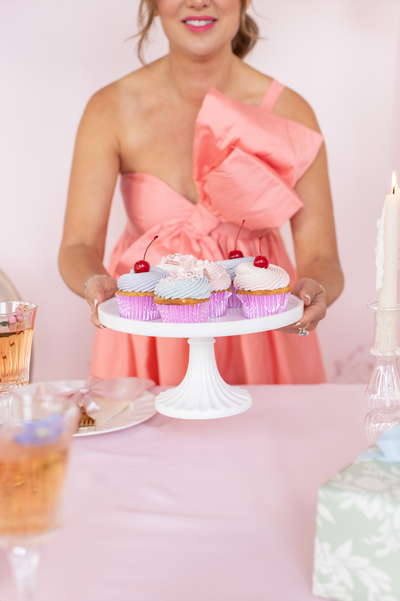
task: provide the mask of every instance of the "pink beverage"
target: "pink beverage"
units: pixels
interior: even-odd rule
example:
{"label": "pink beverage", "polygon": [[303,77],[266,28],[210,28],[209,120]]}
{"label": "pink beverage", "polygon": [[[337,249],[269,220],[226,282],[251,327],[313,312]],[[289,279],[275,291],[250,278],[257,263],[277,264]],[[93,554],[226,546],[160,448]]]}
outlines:
{"label": "pink beverage", "polygon": [[4,392],[16,388],[23,386],[29,382],[29,369],[33,330],[36,313],[36,305],[29,303],[22,303],[18,301],[0,302],[0,392]]}
{"label": "pink beverage", "polygon": [[61,503],[68,457],[69,434],[64,433],[54,443],[41,446],[20,444],[14,440],[15,431],[0,436],[0,541],[12,537],[27,537],[41,535],[53,532],[61,527]]}
{"label": "pink beverage", "polygon": [[0,394],[0,408],[2,412],[7,407],[7,420],[3,422],[0,428],[0,548],[7,549],[10,563],[21,600],[33,599],[35,586],[35,578],[40,554],[37,546],[52,539],[59,531],[62,525],[62,504],[65,480],[71,437],[77,430],[80,411],[77,405],[52,395],[33,395],[21,393],[11,395],[7,393]]}

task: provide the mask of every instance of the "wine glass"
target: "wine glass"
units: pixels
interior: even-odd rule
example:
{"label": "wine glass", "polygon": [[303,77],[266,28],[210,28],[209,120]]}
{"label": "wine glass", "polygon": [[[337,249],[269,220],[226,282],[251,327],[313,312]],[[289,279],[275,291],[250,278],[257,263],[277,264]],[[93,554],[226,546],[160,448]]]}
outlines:
{"label": "wine glass", "polygon": [[8,419],[0,429],[0,548],[8,549],[8,555],[14,574],[21,601],[30,601],[34,598],[35,579],[39,557],[38,546],[54,537],[61,527],[63,490],[71,437],[77,430],[80,411],[77,405],[52,395],[32,395],[21,392],[11,396],[11,403],[0,398],[0,405],[7,403]]}
{"label": "wine glass", "polygon": [[9,407],[11,400],[10,390],[24,386],[29,382],[29,370],[33,331],[36,316],[37,306],[33,303],[18,301],[2,301],[0,305],[0,395],[2,410],[0,417],[1,423],[6,423],[8,419]]}

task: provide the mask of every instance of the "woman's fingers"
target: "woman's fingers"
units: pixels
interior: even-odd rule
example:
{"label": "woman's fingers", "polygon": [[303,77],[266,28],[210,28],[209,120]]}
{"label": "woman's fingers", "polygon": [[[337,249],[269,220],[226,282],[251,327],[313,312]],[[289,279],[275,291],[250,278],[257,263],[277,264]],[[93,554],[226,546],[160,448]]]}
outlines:
{"label": "woman's fingers", "polygon": [[91,320],[96,327],[103,328],[105,327],[100,323],[98,315],[98,306],[107,299],[112,298],[117,290],[117,284],[115,280],[111,278],[101,277],[96,277],[91,279],[87,286],[85,298],[89,305],[92,311]]}
{"label": "woman's fingers", "polygon": [[98,315],[98,308],[97,308],[99,303],[98,299],[95,299],[93,305],[94,303],[94,307],[92,311],[91,320],[92,322],[96,327],[103,328],[105,327],[100,322]]}
{"label": "woman's fingers", "polygon": [[305,278],[296,282],[292,293],[302,299],[304,303],[304,312],[302,318],[296,323],[279,330],[286,333],[295,334],[299,334],[300,328],[306,328],[307,331],[311,331],[316,328],[320,320],[324,318],[326,314],[326,304],[325,293],[319,284],[314,280]]}

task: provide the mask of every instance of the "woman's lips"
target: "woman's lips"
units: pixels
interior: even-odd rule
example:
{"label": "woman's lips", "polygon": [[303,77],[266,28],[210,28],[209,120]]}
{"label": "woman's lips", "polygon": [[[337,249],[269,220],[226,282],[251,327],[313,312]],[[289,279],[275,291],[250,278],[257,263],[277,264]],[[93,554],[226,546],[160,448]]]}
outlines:
{"label": "woman's lips", "polygon": [[213,27],[216,22],[216,18],[204,16],[202,17],[190,17],[183,20],[182,23],[191,31],[198,32],[202,32],[207,31]]}

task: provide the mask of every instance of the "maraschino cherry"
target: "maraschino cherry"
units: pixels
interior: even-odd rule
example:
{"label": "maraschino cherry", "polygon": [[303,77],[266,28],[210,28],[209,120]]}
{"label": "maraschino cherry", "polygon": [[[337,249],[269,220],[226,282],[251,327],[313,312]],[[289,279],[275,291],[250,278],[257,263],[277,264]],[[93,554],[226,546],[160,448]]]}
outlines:
{"label": "maraschino cherry", "polygon": [[259,239],[259,245],[260,255],[256,256],[254,260],[254,266],[261,268],[265,268],[265,269],[269,267],[269,262],[267,258],[265,256],[261,255],[262,250],[261,249],[261,240],[266,236],[261,236]]}
{"label": "maraschino cherry", "polygon": [[245,219],[243,219],[242,223],[238,232],[237,237],[235,243],[235,248],[234,250],[229,252],[228,258],[231,259],[243,258],[244,256],[242,251],[236,248],[239,236],[245,222]]}
{"label": "maraschino cherry", "polygon": [[145,259],[147,251],[150,246],[158,237],[159,236],[155,236],[146,249],[144,253],[144,255],[143,260],[141,260],[137,261],[134,265],[134,269],[135,273],[142,273],[149,272],[150,270],[150,263],[147,261]]}

